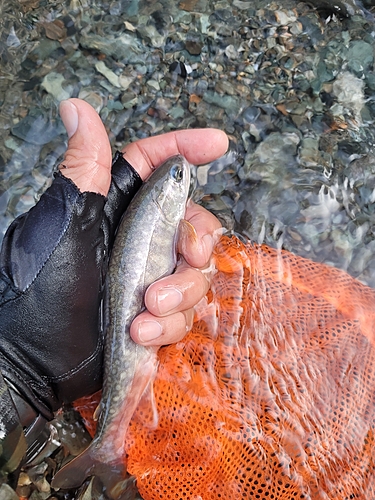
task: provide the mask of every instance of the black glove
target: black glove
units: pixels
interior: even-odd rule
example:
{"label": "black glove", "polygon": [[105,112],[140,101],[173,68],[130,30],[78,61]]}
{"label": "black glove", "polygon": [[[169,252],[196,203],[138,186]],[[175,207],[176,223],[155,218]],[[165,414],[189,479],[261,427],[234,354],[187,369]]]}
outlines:
{"label": "black glove", "polygon": [[101,385],[103,336],[101,310],[102,295],[109,257],[109,253],[120,218],[142,182],[137,173],[124,159],[121,153],[117,153],[112,166],[112,182],[108,197],[93,193],[81,193],[69,179],[57,172],[51,186],[42,196],[36,206],[13,222],[4,237],[0,258],[0,371],[13,395],[20,396],[35,410],[49,420],[63,402],[69,402],[99,389]]}

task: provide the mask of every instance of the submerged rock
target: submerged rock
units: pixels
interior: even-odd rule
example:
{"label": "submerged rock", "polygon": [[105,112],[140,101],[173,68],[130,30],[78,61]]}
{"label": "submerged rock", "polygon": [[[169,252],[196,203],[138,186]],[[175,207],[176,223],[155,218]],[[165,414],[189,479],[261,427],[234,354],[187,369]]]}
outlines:
{"label": "submerged rock", "polygon": [[302,0],[314,6],[318,9],[324,11],[343,17],[348,17],[356,15],[371,16],[369,12],[364,9],[364,5],[368,7],[374,5],[373,0],[368,1],[363,3],[358,0]]}
{"label": "submerged rock", "polygon": [[123,33],[115,38],[103,37],[99,35],[93,34],[84,35],[80,37],[79,42],[82,47],[110,56],[117,60],[121,60],[125,63],[135,63],[137,62],[142,63],[143,60],[142,55],[144,52],[142,46],[134,36],[126,33]]}
{"label": "submerged rock", "polygon": [[50,120],[38,109],[36,108],[30,110],[29,114],[22,120],[19,123],[12,127],[12,134],[21,139],[29,143],[39,145],[43,145],[51,142],[54,138],[60,134],[62,125],[56,126],[57,124]]}
{"label": "submerged rock", "polygon": [[8,485],[6,484],[1,484],[0,487],[0,500],[19,500],[19,498],[15,491]]}
{"label": "submerged rock", "polygon": [[[344,113],[351,115],[357,122],[361,122],[361,112],[365,103],[364,88],[364,81],[356,77],[351,73],[347,72],[343,72],[337,76],[332,86],[332,92],[334,96],[336,96],[338,102],[341,106]],[[331,109],[333,112],[333,107]]]}

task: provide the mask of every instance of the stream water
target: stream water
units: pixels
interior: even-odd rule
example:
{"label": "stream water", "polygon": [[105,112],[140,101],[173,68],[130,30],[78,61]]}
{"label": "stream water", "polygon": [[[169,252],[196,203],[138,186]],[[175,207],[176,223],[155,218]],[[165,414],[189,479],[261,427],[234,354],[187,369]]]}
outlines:
{"label": "stream water", "polygon": [[0,200],[0,230],[2,234],[12,219],[32,206],[46,187],[66,147],[66,136],[58,114],[58,102],[71,96],[85,98],[98,111],[107,129],[114,149],[139,138],[179,128],[212,126],[224,129],[231,137],[231,154],[199,171],[196,199],[220,216],[226,226],[256,241],[284,248],[317,261],[335,265],[373,286],[375,277],[373,202],[375,198],[374,155],[375,74],[374,69],[375,25],[368,11],[345,18],[292,1],[264,2],[189,0],[179,2],[126,0],[109,2],[22,0],[1,3],[0,156],[1,167]]}
{"label": "stream water", "polygon": [[58,113],[59,102],[70,97],[84,98],[96,109],[105,124],[114,152],[130,141],[180,128],[219,127],[230,136],[230,150],[224,158],[198,169],[195,199],[217,215],[227,228],[256,242],[291,251],[298,255],[342,269],[369,286],[375,287],[375,70],[375,24],[369,4],[366,11],[361,5],[347,4],[347,10],[331,11],[324,3],[322,10],[294,0],[265,1],[161,0],[157,1],[137,0],[93,1],[0,0],[0,235],[4,234],[11,220],[34,205],[47,186],[66,149],[67,138]]}

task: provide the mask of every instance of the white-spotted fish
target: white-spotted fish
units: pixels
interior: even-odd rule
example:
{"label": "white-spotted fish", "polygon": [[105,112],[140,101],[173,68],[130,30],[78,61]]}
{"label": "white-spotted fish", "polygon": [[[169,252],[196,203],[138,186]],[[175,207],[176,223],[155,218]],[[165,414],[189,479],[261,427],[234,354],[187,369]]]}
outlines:
{"label": "white-spotted fish", "polygon": [[104,382],[96,435],[88,448],[59,471],[53,481],[53,488],[77,488],[89,476],[99,476],[109,497],[116,498],[121,497],[121,488],[118,483],[125,477],[124,454],[124,439],[130,421],[142,395],[155,374],[157,367],[157,348],[138,345],[130,338],[129,331],[131,322],[144,308],[144,294],[149,285],[160,278],[173,272],[176,264],[176,240],[180,221],[184,218],[190,183],[190,166],[182,156],[178,155],[169,159],[152,173],[149,179],[140,189],[129,206],[120,223],[111,256],[106,286],[105,314],[107,326],[105,342],[104,369]]}

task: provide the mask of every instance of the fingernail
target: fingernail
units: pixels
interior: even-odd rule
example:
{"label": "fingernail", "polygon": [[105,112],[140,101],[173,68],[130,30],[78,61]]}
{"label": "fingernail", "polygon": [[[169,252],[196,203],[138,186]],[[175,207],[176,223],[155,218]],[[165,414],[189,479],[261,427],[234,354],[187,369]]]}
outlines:
{"label": "fingernail", "polygon": [[78,112],[76,107],[70,100],[65,100],[60,103],[60,114],[68,135],[69,140],[74,134],[77,130],[78,126]]}
{"label": "fingernail", "polygon": [[160,336],[162,332],[162,328],[160,324],[155,321],[142,321],[138,326],[138,335],[141,342],[146,342],[151,341],[156,339]]}
{"label": "fingernail", "polygon": [[160,289],[157,294],[157,301],[158,309],[160,314],[164,314],[173,309],[177,307],[183,300],[183,295],[178,289],[166,287]]}

